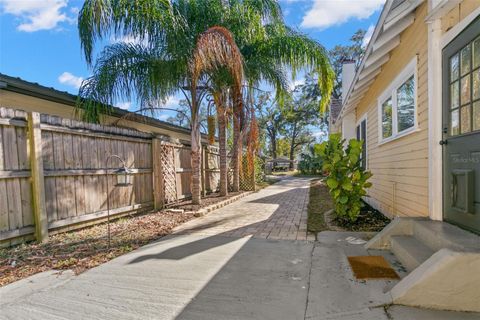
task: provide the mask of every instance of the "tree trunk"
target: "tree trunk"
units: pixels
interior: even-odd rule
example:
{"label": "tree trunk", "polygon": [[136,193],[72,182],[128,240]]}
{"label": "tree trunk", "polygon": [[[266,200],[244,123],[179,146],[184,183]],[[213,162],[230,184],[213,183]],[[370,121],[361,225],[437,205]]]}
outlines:
{"label": "tree trunk", "polygon": [[242,152],[242,147],[243,143],[242,132],[241,133],[243,122],[243,100],[241,88],[233,86],[231,92],[232,96],[233,112],[233,150],[233,184],[232,188],[234,192],[240,191],[240,171]]}
{"label": "tree trunk", "polygon": [[191,155],[191,165],[192,169],[191,184],[192,204],[199,205],[201,201],[201,153],[201,139],[200,126],[198,114],[197,97],[195,83],[191,89]]}
{"label": "tree trunk", "polygon": [[228,169],[227,158],[226,137],[226,133],[225,112],[221,112],[223,113],[218,115],[219,119],[219,142],[220,164],[220,195],[225,197],[228,193]]}
{"label": "tree trunk", "polygon": [[294,144],[291,144],[289,158],[290,160],[289,169],[292,170],[294,169],[294,163],[293,165],[294,155]]}
{"label": "tree trunk", "polygon": [[277,158],[277,153],[276,136],[276,132],[274,131],[273,130],[270,138],[272,146],[272,158],[275,159]]}
{"label": "tree trunk", "polygon": [[[237,110],[234,111],[233,118],[233,151],[232,155],[233,167],[233,184],[232,188],[234,192],[240,191],[240,166],[241,146],[242,142],[240,138],[240,118]],[[236,110],[235,106],[234,107]]]}
{"label": "tree trunk", "polygon": [[220,195],[225,197],[228,193],[228,172],[226,138],[226,123],[225,102],[223,98],[223,94],[221,92],[213,93],[215,103],[217,108],[218,131],[219,143],[220,165],[220,179],[219,183],[220,187]]}
{"label": "tree trunk", "polygon": [[200,188],[201,182],[201,137],[199,128],[198,117],[195,117],[192,122],[191,139],[191,164],[192,168],[191,185],[192,200],[192,204],[200,204],[201,200],[201,192]]}
{"label": "tree trunk", "polygon": [[295,147],[295,143],[297,132],[296,132],[297,127],[295,122],[293,133],[291,138],[290,151],[289,157],[290,161],[289,168],[291,170],[293,170],[294,166],[293,164]]}

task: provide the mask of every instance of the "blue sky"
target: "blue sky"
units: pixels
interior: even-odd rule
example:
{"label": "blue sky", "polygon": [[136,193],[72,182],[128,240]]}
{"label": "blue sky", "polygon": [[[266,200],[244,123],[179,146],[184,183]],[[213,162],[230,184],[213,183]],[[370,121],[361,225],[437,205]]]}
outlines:
{"label": "blue sky", "polygon": [[[91,74],[81,53],[76,24],[76,15],[83,4],[83,0],[0,0],[0,72],[8,75],[17,77],[46,86],[76,94],[82,79],[87,78]],[[345,44],[354,32],[360,28],[371,31],[377,20],[384,0],[280,0],[287,23],[317,40],[328,49],[338,44]],[[129,101],[119,101],[117,105],[124,108],[134,108]],[[179,97],[171,97],[168,102],[169,107],[175,107]],[[296,79],[291,81],[297,83],[302,79]],[[167,114],[159,116],[165,120]]]}

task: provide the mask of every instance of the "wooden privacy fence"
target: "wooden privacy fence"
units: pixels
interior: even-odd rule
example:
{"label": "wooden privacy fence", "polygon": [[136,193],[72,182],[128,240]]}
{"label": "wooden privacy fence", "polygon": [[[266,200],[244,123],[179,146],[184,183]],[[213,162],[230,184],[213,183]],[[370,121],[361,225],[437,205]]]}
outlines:
{"label": "wooden privacy fence", "polygon": [[[172,204],[191,195],[190,189],[191,167],[189,146],[169,142],[152,134],[129,129],[92,124],[5,108],[0,108],[0,242],[12,244],[31,238],[34,233],[40,241],[51,232],[75,228],[102,221],[107,215],[107,193],[109,201],[111,215],[120,215],[135,211],[161,207],[166,204]],[[202,150],[202,190],[204,194],[217,191],[219,178],[219,156],[214,147],[204,146]],[[133,184],[127,187],[115,187],[116,178],[114,172],[121,164],[114,158],[106,159],[113,153],[125,160],[128,167],[133,167]]]}
{"label": "wooden privacy fence", "polygon": [[[162,197],[163,201],[162,205],[169,205],[181,200],[191,197],[191,187],[190,182],[192,174],[190,147],[179,144],[171,143],[163,141],[159,143],[159,156],[161,160],[162,173],[164,185],[162,189],[163,195]],[[220,162],[217,148],[212,146],[203,146],[202,151],[201,173],[202,195],[218,191],[219,187],[220,172],[219,165]]]}

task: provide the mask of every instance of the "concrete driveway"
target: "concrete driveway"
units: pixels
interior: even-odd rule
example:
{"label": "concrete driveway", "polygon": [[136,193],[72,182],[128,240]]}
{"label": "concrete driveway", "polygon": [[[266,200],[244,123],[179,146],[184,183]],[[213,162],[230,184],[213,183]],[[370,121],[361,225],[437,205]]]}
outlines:
{"label": "concrete driveway", "polygon": [[[389,297],[383,293],[394,285],[394,281],[358,281],[353,278],[346,259],[346,255],[375,254],[365,252],[362,245],[349,243],[347,237],[368,238],[366,234],[330,232],[321,233],[317,242],[306,231],[306,207],[308,200],[309,179],[289,178],[203,217],[184,224],[172,235],[76,276],[67,271],[61,274],[53,272],[43,273],[0,288],[0,319],[289,319],[480,319],[474,314],[426,310],[389,305]],[[394,259],[386,254],[392,264],[399,267]]]}

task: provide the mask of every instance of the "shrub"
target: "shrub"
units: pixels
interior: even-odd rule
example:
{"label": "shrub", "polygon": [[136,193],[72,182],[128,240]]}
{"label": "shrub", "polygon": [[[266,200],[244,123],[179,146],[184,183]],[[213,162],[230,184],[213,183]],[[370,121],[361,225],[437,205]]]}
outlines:
{"label": "shrub", "polygon": [[315,153],[315,147],[316,146],[312,147],[309,153],[302,153],[301,155],[301,159],[298,163],[298,169],[302,174],[311,175],[320,175],[322,172],[322,167],[323,163],[322,159],[319,155]]}
{"label": "shrub", "polygon": [[341,138],[339,134],[332,134],[327,141],[316,147],[316,152],[323,158],[323,169],[329,173],[326,182],[335,204],[335,212],[338,218],[345,219],[352,221],[356,220],[363,205],[362,197],[366,195],[366,188],[371,187],[371,183],[366,181],[373,175],[369,171],[365,171],[360,165],[360,158],[362,150],[362,142],[355,139],[350,140],[346,149],[344,147],[345,140]]}

